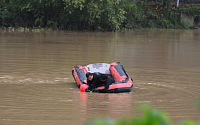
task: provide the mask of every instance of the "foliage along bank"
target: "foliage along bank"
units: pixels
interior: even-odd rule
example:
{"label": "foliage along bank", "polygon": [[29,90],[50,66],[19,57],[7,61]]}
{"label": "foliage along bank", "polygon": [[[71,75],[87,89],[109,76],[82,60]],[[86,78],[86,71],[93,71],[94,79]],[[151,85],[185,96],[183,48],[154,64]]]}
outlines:
{"label": "foliage along bank", "polygon": [[122,29],[145,28],[186,28],[187,26],[181,23],[180,18],[180,12],[172,9],[168,7],[166,8],[161,5],[146,5],[139,2],[137,3],[126,0],[121,1],[119,0],[0,0],[0,27],[15,27],[38,28],[47,28],[63,30],[90,30],[94,31],[96,30],[109,31],[113,31]]}

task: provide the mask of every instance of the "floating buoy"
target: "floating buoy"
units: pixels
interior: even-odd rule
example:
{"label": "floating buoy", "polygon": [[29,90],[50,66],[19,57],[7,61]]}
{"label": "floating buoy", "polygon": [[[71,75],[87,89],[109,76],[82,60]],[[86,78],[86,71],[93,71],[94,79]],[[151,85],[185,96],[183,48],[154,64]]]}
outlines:
{"label": "floating buoy", "polygon": [[88,87],[88,85],[86,84],[82,84],[80,87],[80,91],[82,92],[86,92],[85,91]]}

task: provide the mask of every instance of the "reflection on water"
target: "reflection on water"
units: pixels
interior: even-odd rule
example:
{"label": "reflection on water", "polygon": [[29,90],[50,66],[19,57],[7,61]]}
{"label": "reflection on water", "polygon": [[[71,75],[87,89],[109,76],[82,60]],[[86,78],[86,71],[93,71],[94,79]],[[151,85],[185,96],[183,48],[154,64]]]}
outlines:
{"label": "reflection on water", "polygon": [[[80,93],[80,110],[82,117],[81,119],[84,121],[89,118],[91,117],[94,118],[108,118],[112,116],[112,118],[121,118],[129,116],[131,116],[131,115],[133,111],[131,108],[132,108],[132,94],[131,92],[129,93],[120,93],[116,94],[116,93],[111,94],[93,93]],[[103,113],[103,117],[102,115]]]}
{"label": "reflection on water", "polygon": [[[58,31],[32,32],[8,32],[0,31],[0,118],[0,124],[46,124],[50,125],[59,124],[64,124],[77,125],[96,118],[111,118],[116,119],[133,116],[139,116],[135,110],[140,103],[150,103],[153,107],[163,109],[169,113],[174,124],[176,124],[182,119],[190,118],[196,120],[200,119],[199,114],[193,104],[195,100],[199,97],[199,92],[200,88],[198,84],[200,80],[199,74],[200,68],[200,30],[148,30],[143,29],[139,30],[120,32],[80,32]],[[114,61],[120,61],[128,73],[133,79],[134,86],[131,93],[115,93],[111,94],[101,93],[80,93],[76,85],[72,76],[71,71],[74,65],[85,65],[93,63],[102,63],[100,62],[110,63]]]}

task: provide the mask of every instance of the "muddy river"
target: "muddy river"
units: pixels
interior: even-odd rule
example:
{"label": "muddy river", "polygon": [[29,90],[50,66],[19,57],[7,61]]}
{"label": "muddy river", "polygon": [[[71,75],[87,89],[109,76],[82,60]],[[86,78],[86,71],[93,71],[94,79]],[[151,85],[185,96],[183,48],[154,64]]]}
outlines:
{"label": "muddy river", "polygon": [[[99,118],[110,118],[115,120],[127,117],[138,117],[138,113],[134,110],[142,103],[149,103],[153,108],[162,109],[168,113],[174,125],[178,124],[183,119],[200,120],[200,113],[193,103],[200,98],[200,29],[190,30],[149,30],[141,29],[139,30],[116,32],[82,32],[60,31],[24,32],[10,31],[4,31],[0,30],[0,125],[81,125],[87,121]],[[94,63],[111,63],[114,62],[120,62],[133,80],[134,85],[131,92],[127,93],[84,93],[80,92],[72,76],[71,70],[76,65],[81,65],[83,66]]]}

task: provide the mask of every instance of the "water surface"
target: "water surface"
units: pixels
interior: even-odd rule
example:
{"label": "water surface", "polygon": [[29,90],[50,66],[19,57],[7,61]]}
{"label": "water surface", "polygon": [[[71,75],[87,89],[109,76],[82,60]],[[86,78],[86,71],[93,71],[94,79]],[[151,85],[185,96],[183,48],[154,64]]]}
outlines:
{"label": "water surface", "polygon": [[[100,118],[107,118],[118,119],[132,116],[136,117],[140,115],[134,110],[142,103],[150,103],[152,107],[164,110],[169,114],[172,120],[173,124],[177,124],[182,119],[200,120],[200,114],[194,105],[194,101],[198,99],[200,95],[199,93],[200,89],[199,83],[200,79],[200,30],[132,30],[134,31],[114,32],[81,32],[59,31],[31,32],[10,32],[0,31],[0,125],[27,125],[25,124],[33,125],[53,125],[57,124],[80,125],[89,120]],[[93,63],[110,63],[115,61],[120,62],[124,67],[133,80],[134,85],[132,91],[128,93],[109,94],[103,93],[81,93],[77,87],[71,73],[73,66],[78,65],[87,65]]]}

